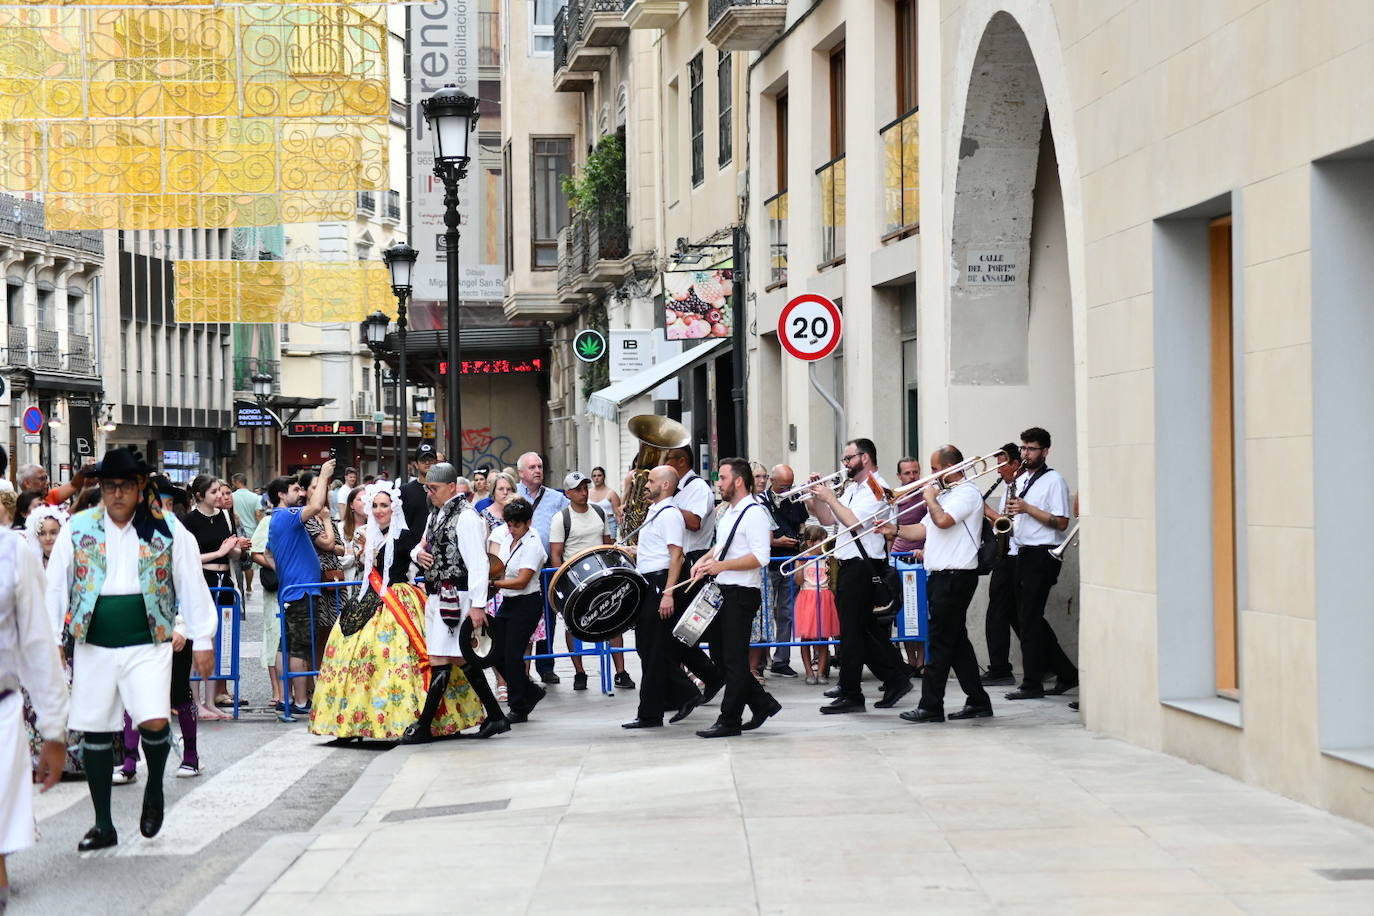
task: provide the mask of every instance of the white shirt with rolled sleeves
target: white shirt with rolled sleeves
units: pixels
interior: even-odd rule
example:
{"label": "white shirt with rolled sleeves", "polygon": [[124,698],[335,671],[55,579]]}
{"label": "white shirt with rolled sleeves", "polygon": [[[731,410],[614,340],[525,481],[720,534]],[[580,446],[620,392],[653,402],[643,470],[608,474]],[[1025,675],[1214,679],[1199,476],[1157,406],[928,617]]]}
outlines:
{"label": "white shirt with rolled sleeves", "polygon": [[651,505],[648,511],[645,524],[639,531],[636,552],[636,570],[642,574],[668,570],[671,562],[669,546],[683,546],[687,533],[682,513],[670,498]]}
{"label": "white shirt with rolled sleeves", "polygon": [[[860,483],[856,481],[850,483],[837,500],[853,512],[857,520],[864,520],[885,505],[885,500],[874,492],[873,485],[866,481]],[[874,523],[870,522],[868,531],[860,537],[869,559],[883,559],[886,554],[886,538],[871,528]],[[840,560],[854,559],[862,557],[853,534],[847,532],[839,535],[835,555]],[[887,490],[887,485],[875,472],[871,478],[881,490]],[[840,529],[847,527],[844,523],[840,522]]]}
{"label": "white shirt with rolled sleeves", "polygon": [[696,531],[686,530],[685,536],[686,542],[683,546],[684,552],[689,554],[705,551],[710,548],[717,523],[715,511],[715,500],[712,485],[691,470],[680,482],[678,490],[673,498],[674,504],[680,509],[701,518],[700,528]]}
{"label": "white shirt with rolled sleeves", "polygon": [[[44,612],[45,576],[40,561],[16,532],[0,529],[0,690],[14,689],[21,685],[27,690],[37,718],[37,729],[45,740],[62,740],[65,734],[69,707],[69,693],[56,645],[57,636]],[[12,702],[22,702],[16,696]]]}
{"label": "white shirt with rolled sleeves", "polygon": [[729,570],[719,573],[715,578],[716,584],[760,589],[762,570],[769,564],[771,552],[771,518],[765,507],[749,495],[725,510],[717,524],[722,538],[720,549],[726,548],[725,541],[738,520],[739,524],[725,554],[717,553],[715,559],[727,561],[752,553],[759,562],[759,566],[748,570]]}
{"label": "white shirt with rolled sleeves", "polygon": [[978,551],[981,534],[982,502],[980,490],[966,479],[936,497],[940,507],[956,521],[950,528],[940,528],[928,513],[923,523],[926,531],[924,551],[924,566],[928,572],[956,570],[975,570],[978,565]]}
{"label": "white shirt with rolled sleeves", "polygon": [[459,552],[468,571],[468,589],[461,597],[464,613],[475,607],[485,607],[489,599],[488,590],[488,577],[489,563],[486,545],[488,533],[486,524],[478,512],[469,507],[458,514],[457,525]]}
{"label": "white shirt with rolled sleeves", "polygon": [[[1069,517],[1071,513],[1069,488],[1062,475],[1051,468],[1037,478],[1023,498],[1025,502],[1058,517]],[[1024,511],[1013,519],[1013,543],[1020,547],[1043,546],[1057,546],[1063,542],[1066,532],[1056,527],[1043,524]],[[1021,491],[1030,477],[1023,474],[1017,481],[1017,495],[1021,496]]]}
{"label": "white shirt with rolled sleeves", "polygon": [[510,529],[505,525],[501,525],[492,532],[490,542],[497,547],[497,555],[505,565],[504,578],[516,578],[522,570],[528,569],[534,571],[529,581],[523,589],[501,588],[498,593],[504,597],[513,597],[537,593],[542,587],[541,573],[547,558],[537,533],[530,529],[513,547]]}
{"label": "white shirt with rolled sleeves", "polygon": [[[172,556],[172,574],[177,607],[194,650],[212,650],[219,621],[201,566],[199,546],[194,536],[171,516],[165,519],[173,535]],[[100,592],[101,596],[142,595],[138,573],[140,541],[132,521],[120,528],[106,513],[104,520],[106,571]],[[47,569],[47,605],[54,634],[60,634],[69,604],[74,555],[73,536],[69,528],[64,528],[54,546]]]}

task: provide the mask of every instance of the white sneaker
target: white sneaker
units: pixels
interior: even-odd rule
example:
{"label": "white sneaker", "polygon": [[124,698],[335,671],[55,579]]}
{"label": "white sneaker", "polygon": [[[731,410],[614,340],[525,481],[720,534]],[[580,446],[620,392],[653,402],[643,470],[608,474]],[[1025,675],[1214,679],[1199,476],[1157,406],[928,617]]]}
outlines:
{"label": "white sneaker", "polygon": [[137,777],[136,773],[127,773],[121,768],[116,767],[113,772],[112,785],[122,785],[131,784],[137,782]]}
{"label": "white sneaker", "polygon": [[191,765],[183,762],[179,767],[176,773],[176,778],[189,778],[198,777],[202,772],[200,767]]}

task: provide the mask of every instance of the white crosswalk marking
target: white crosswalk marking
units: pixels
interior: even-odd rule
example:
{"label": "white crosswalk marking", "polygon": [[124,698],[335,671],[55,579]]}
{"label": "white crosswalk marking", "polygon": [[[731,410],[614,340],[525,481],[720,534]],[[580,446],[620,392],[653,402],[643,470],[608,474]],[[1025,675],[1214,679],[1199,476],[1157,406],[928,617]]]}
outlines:
{"label": "white crosswalk marking", "polygon": [[34,785],[33,811],[37,821],[41,822],[62,812],[89,796],[86,783],[82,781],[60,782],[47,792],[41,792],[39,785]]}
{"label": "white crosswalk marking", "polygon": [[135,833],[127,842],[123,834],[117,852],[118,856],[146,856],[191,855],[199,852],[221,835],[233,829],[273,803],[286,790],[322,760],[327,751],[319,738],[301,729],[284,734],[228,767],[212,774],[206,782],[168,808],[162,831],[153,839],[145,839]]}

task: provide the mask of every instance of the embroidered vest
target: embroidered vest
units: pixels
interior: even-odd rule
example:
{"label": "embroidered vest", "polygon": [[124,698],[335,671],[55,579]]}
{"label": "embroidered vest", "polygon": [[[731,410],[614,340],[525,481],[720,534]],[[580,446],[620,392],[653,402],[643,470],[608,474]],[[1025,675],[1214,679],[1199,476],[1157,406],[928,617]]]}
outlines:
{"label": "embroidered vest", "polygon": [[[106,575],[105,510],[99,506],[73,515],[64,536],[72,537],[74,553],[69,598],[71,635],[78,641],[84,641]],[[176,598],[173,580],[172,559],[173,539],[154,531],[151,541],[139,540],[138,575],[150,633],[155,643],[159,644],[171,638],[176,614]],[[169,515],[166,520],[170,529],[179,523]]]}

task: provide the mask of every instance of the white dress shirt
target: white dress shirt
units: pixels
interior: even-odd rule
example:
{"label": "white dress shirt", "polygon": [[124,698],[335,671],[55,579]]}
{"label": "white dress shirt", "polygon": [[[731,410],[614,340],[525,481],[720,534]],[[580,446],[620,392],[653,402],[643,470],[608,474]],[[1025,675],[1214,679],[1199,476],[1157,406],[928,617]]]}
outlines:
{"label": "white dress shirt", "polygon": [[739,519],[739,524],[725,554],[717,553],[716,559],[726,561],[753,554],[759,563],[758,567],[747,570],[730,570],[722,572],[714,578],[719,585],[727,585],[760,588],[762,569],[767,567],[771,557],[771,518],[765,507],[752,496],[747,495],[725,510],[718,523],[722,538],[721,548],[726,547],[725,542]]}
{"label": "white dress shirt", "polygon": [[[212,650],[219,619],[202,571],[198,541],[170,514],[165,520],[173,535],[172,556],[172,574],[177,606],[195,650]],[[138,572],[140,541],[132,521],[121,528],[105,513],[104,520],[106,570],[100,596],[142,595]],[[74,556],[73,536],[70,527],[63,527],[50,556],[47,572],[47,605],[54,634],[60,634],[69,605]]]}
{"label": "white dress shirt", "polygon": [[[858,520],[864,520],[885,504],[884,500],[875,494],[868,481],[861,483],[856,481],[850,483],[837,500],[852,511]],[[886,540],[884,536],[872,529],[870,524],[870,529],[860,537],[869,559],[883,559],[886,555]],[[853,533],[839,534],[835,556],[841,560],[854,559],[862,557]],[[875,471],[871,478],[881,489],[886,490],[886,484]],[[837,514],[836,518],[840,528],[846,527]]]}
{"label": "white dress shirt", "polygon": [[680,482],[678,491],[674,497],[674,503],[679,509],[697,516],[701,521],[700,528],[696,531],[687,530],[685,536],[686,542],[683,546],[686,553],[705,552],[712,544],[716,525],[715,500],[712,485],[693,471],[689,471]]}
{"label": "white dress shirt", "polygon": [[636,570],[642,574],[668,570],[670,566],[670,545],[682,548],[687,534],[681,511],[670,497],[653,504],[649,507],[645,523],[639,532],[636,553]]}
{"label": "white dress shirt", "polygon": [[981,535],[981,508],[983,504],[980,491],[972,482],[965,480],[938,495],[937,502],[943,510],[954,518],[955,524],[948,528],[940,528],[928,513],[924,522],[926,533],[924,552],[924,565],[928,572],[977,569],[978,552]]}
{"label": "white dress shirt", "polygon": [[[1047,469],[1032,485],[1023,498],[1025,502],[1058,517],[1070,517],[1070,490],[1061,474],[1053,469]],[[1036,546],[1057,546],[1063,542],[1066,532],[1049,525],[1045,525],[1023,512],[1013,519],[1013,544],[1023,547]],[[1029,477],[1024,475],[1017,483],[1018,497]]]}
{"label": "white dress shirt", "polygon": [[467,570],[468,590],[462,594],[463,611],[467,611],[474,607],[485,607],[488,601],[488,579],[489,563],[486,545],[488,532],[486,524],[478,512],[469,507],[458,513],[457,529],[459,553]]}
{"label": "white dress shirt", "polygon": [[522,570],[528,569],[534,571],[529,581],[523,589],[501,588],[498,593],[505,598],[538,593],[542,586],[541,572],[547,558],[538,535],[532,528],[513,546],[509,525],[501,525],[493,531],[490,540],[497,547],[496,554],[506,566],[503,578],[516,578]]}
{"label": "white dress shirt", "polygon": [[0,529],[0,689],[26,688],[36,714],[39,733],[46,740],[64,740],[69,704],[69,693],[56,645],[56,637],[43,610],[45,586],[43,569],[36,555],[25,545],[17,532]]}

